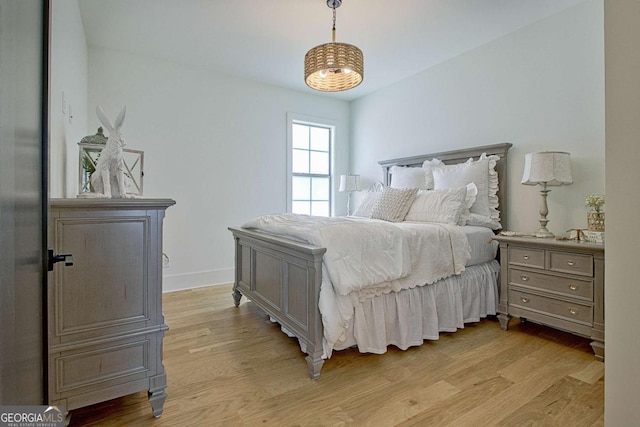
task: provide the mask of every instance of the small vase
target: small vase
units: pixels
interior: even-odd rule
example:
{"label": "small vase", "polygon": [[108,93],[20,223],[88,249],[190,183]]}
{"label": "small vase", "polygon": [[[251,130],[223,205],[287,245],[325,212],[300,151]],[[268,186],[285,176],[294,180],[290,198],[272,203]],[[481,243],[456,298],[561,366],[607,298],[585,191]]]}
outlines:
{"label": "small vase", "polygon": [[605,216],[604,212],[588,212],[587,221],[588,219],[588,230],[592,231],[605,232]]}

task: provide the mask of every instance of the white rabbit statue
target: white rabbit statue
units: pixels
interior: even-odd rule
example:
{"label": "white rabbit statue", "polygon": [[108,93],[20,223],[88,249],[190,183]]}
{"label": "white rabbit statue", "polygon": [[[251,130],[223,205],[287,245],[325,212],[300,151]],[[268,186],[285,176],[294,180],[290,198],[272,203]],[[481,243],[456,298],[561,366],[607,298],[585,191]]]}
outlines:
{"label": "white rabbit statue", "polygon": [[123,154],[123,148],[127,144],[121,133],[121,129],[126,113],[126,105],[116,118],[114,123],[112,124],[99,104],[96,109],[97,116],[105,128],[110,132],[104,149],[101,152],[94,171],[90,178],[94,193],[82,193],[80,197],[113,198],[132,198],[135,196],[126,193],[125,182],[125,168]]}

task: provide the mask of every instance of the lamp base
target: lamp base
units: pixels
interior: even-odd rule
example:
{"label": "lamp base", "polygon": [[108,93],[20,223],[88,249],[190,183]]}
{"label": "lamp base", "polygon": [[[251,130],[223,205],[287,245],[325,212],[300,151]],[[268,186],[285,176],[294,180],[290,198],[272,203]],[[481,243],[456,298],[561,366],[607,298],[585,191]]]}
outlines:
{"label": "lamp base", "polygon": [[547,187],[547,183],[543,181],[543,185],[540,192],[542,199],[542,204],[539,211],[540,215],[540,219],[539,220],[540,224],[540,228],[536,231],[535,236],[541,238],[549,238],[554,237],[554,234],[549,231],[546,226],[549,221],[547,218],[548,213],[547,198],[548,194],[550,191]]}
{"label": "lamp base", "polygon": [[550,238],[554,237],[554,234],[549,231],[546,227],[542,228],[542,226],[540,229],[535,232],[535,237],[540,238]]}

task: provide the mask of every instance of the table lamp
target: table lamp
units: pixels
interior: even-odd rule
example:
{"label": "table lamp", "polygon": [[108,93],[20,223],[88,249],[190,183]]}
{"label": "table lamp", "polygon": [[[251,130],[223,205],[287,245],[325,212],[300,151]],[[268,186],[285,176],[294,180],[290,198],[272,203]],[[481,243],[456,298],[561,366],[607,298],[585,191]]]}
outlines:
{"label": "table lamp", "polygon": [[539,211],[540,215],[540,227],[535,234],[536,237],[553,237],[554,235],[548,230],[546,226],[549,221],[547,218],[548,213],[547,198],[549,191],[548,186],[556,186],[572,184],[573,182],[570,166],[570,154],[565,152],[545,151],[546,152],[527,153],[525,156],[525,164],[523,176],[521,183],[527,185],[542,185],[540,192],[542,199],[542,204]]}
{"label": "table lamp", "polygon": [[340,183],[339,192],[348,192],[347,207],[347,216],[351,215],[350,207],[350,203],[351,193],[354,191],[360,191],[360,184],[359,175],[354,175],[348,174],[350,175],[340,175]]}

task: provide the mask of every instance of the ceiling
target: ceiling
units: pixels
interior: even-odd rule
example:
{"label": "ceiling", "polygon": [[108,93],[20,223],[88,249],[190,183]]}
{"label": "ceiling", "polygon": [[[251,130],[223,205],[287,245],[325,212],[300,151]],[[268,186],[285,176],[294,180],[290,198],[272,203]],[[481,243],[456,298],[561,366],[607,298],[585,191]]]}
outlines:
{"label": "ceiling", "polygon": [[[331,41],[332,12],[324,0],[78,0],[88,45],[95,45],[175,62],[311,93],[318,93],[304,85],[303,62],[305,54],[311,47]],[[324,95],[346,100],[353,100],[391,84],[585,0],[343,0],[342,6],[337,9],[337,41],[354,44],[364,51],[365,75],[363,84],[351,90]]]}

